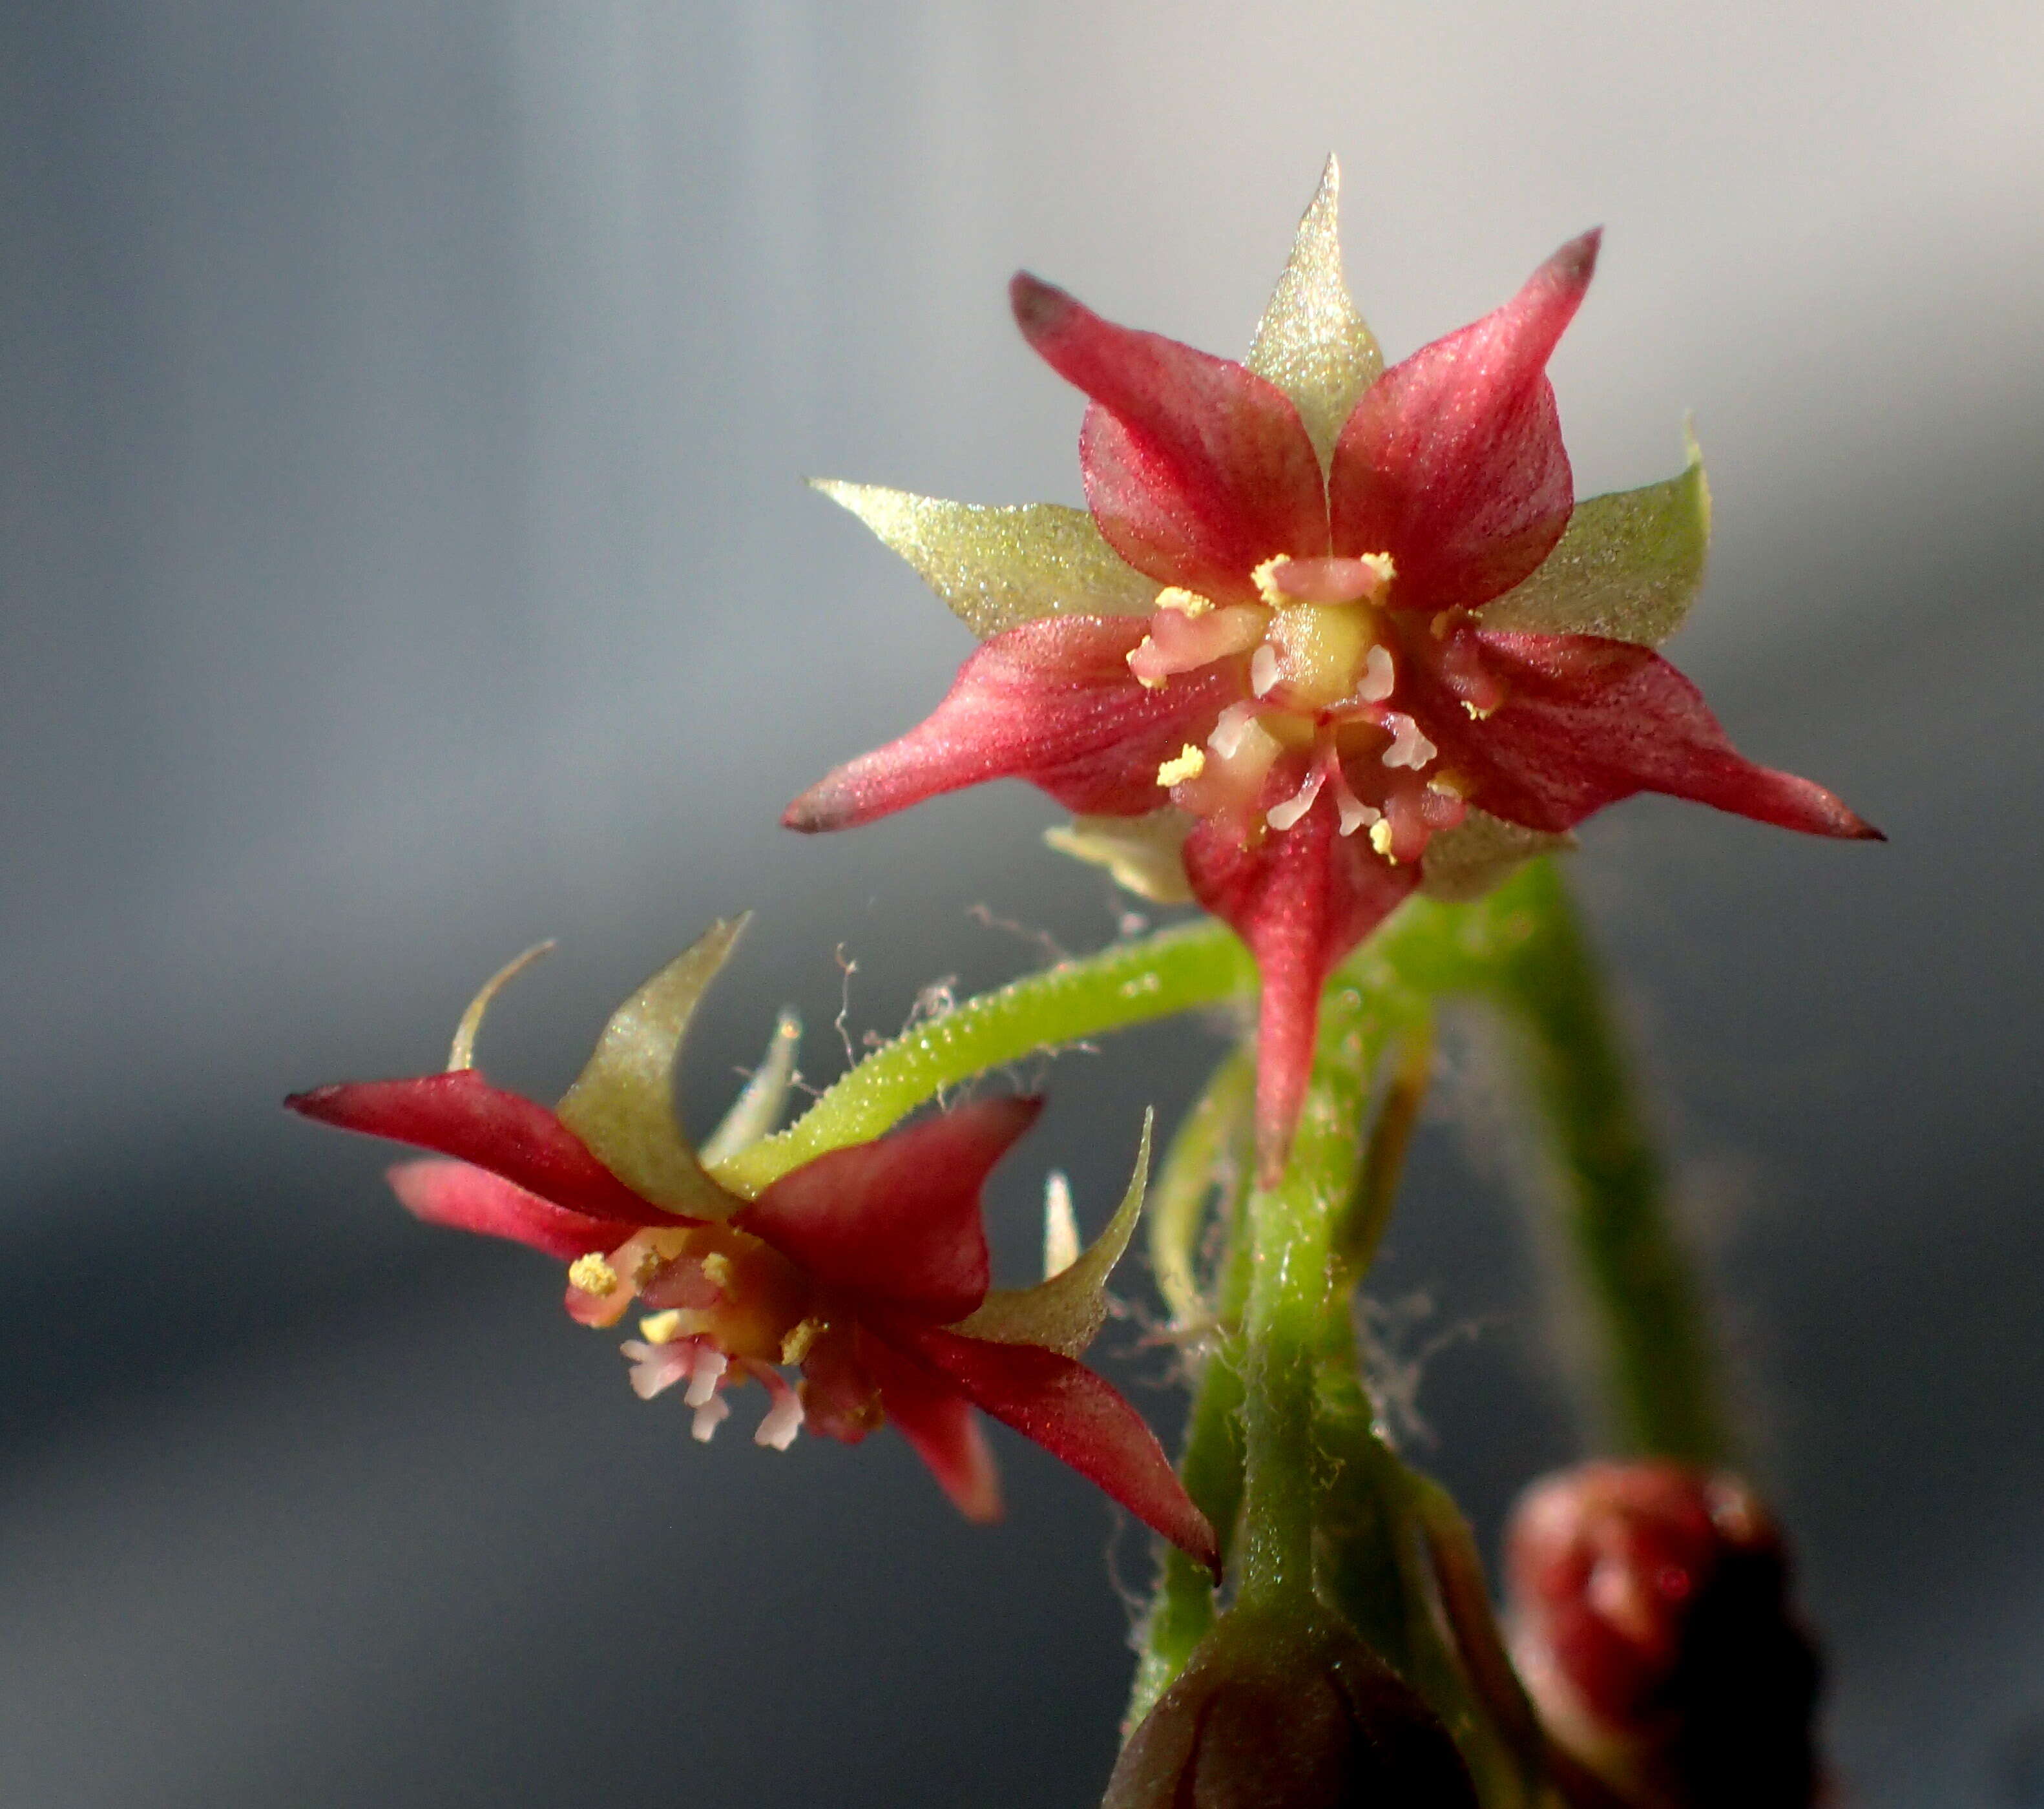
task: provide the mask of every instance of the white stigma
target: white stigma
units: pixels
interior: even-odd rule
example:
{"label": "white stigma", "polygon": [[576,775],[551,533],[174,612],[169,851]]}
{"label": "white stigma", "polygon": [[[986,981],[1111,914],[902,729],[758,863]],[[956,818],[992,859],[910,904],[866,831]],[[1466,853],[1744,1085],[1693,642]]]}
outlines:
{"label": "white stigma", "polygon": [[1243,701],[1230,705],[1220,712],[1207,745],[1224,760],[1231,759],[1239,751],[1258,714],[1255,705]]}
{"label": "white stigma", "polygon": [[1308,812],[1325,779],[1324,770],[1316,765],[1293,797],[1271,808],[1266,814],[1266,821],[1272,828],[1285,832],[1295,825]]}
{"label": "white stigma", "polygon": [[1267,642],[1258,646],[1252,657],[1251,672],[1252,690],[1258,698],[1266,696],[1276,686],[1281,676],[1279,659],[1276,651]]}
{"label": "white stigma", "polygon": [[730,1404],[720,1395],[714,1395],[696,1408],[691,1428],[692,1436],[697,1442],[706,1443],[711,1440],[717,1427],[731,1413]]}
{"label": "white stigma", "polygon": [[785,1452],[793,1443],[804,1422],[804,1414],[801,1402],[791,1388],[781,1393],[763,1418],[755,1434],[755,1445]]}
{"label": "white stigma", "polygon": [[1407,767],[1417,772],[1437,755],[1439,749],[1421,732],[1416,721],[1409,715],[1393,714],[1388,719],[1393,725],[1393,741],[1381,757],[1383,765],[1390,768]]}
{"label": "white stigma", "polygon": [[[697,1351],[685,1399],[686,1404],[699,1410],[705,1408],[717,1397],[717,1388],[728,1367],[728,1360],[722,1352],[706,1347]],[[698,1431],[697,1437],[707,1437],[706,1434]]]}
{"label": "white stigma", "polygon": [[1395,687],[1395,670],[1389,650],[1380,643],[1371,646],[1366,656],[1364,675],[1356,695],[1364,702],[1379,703],[1389,698]]}

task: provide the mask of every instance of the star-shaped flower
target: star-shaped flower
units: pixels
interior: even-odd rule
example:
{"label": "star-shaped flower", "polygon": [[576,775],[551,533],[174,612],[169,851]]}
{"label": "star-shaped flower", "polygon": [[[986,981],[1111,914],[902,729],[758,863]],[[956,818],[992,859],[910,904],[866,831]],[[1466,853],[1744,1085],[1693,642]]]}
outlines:
{"label": "star-shaped flower", "polygon": [[861,824],[940,793],[1005,776],[1031,779],[1082,818],[1053,839],[1156,897],[1181,885],[1243,936],[1261,971],[1258,1131],[1264,1177],[1281,1167],[1306,1081],[1320,992],[1333,966],[1414,889],[1470,897],[1600,808],[1642,790],[1666,793],[1800,831],[1853,838],[1877,834],[1827,789],[1741,758],[1691,685],[1652,650],[1677,624],[1702,580],[1708,496],[1697,460],[1674,479],[1577,507],[1546,363],[1591,279],[1597,234],[1566,244],[1502,308],[1388,369],[1342,284],[1332,160],[1244,365],[1108,322],[1028,274],[1012,283],[1015,317],[1036,351],[1090,398],[1079,445],[1089,513],[1049,505],[981,509],[863,486],[821,484],[907,559],[986,640],[932,715],[909,734],[838,769],[789,807],[786,823],[810,832]]}
{"label": "star-shaped flower", "polygon": [[1085,1476],[1147,1525],[1211,1566],[1217,1558],[1214,1535],[1141,1417],[1110,1384],[1076,1360],[1105,1318],[1105,1282],[1132,1235],[1145,1191],[1148,1136],[1123,1204],[1100,1239],[1034,1289],[992,1290],[979,1196],[989,1170],[1039,1114],[1040,1100],[1012,1097],[971,1103],[870,1143],[825,1153],[747,1200],[720,1185],[682,1133],[671,1105],[678,1049],[697,1002],[743,925],[721,923],[614,1014],[583,1072],[554,1110],[490,1085],[472,1066],[473,1040],[492,996],[529,956],[492,978],[463,1016],[446,1072],[420,1077],[324,1087],[286,1101],[305,1116],[439,1152],[390,1171],[398,1198],[421,1219],[528,1243],[568,1264],[567,1311],[584,1324],[613,1325],[636,1300],[651,1310],[625,1350],[642,1398],[682,1385],[701,1440],[729,1413],[726,1391],[752,1378],[769,1397],[756,1442],[785,1450],[802,1427],[851,1444],[888,1422],[902,1432],[968,1518],[990,1520],[1001,1511],[997,1480],[974,1408],[1012,1426]]}

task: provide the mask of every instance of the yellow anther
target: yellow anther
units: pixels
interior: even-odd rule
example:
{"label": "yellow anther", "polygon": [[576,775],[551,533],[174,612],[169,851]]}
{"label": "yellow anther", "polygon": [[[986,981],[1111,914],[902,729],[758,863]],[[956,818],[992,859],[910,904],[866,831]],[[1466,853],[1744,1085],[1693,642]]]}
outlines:
{"label": "yellow anther", "polygon": [[722,1253],[713,1251],[701,1258],[701,1269],[705,1279],[720,1289],[729,1292],[736,1269],[729,1258]]}
{"label": "yellow anther", "polygon": [[1266,560],[1254,568],[1251,574],[1253,582],[1266,605],[1274,609],[1281,608],[1294,601],[1279,590],[1276,582],[1276,573],[1291,563],[1290,556],[1281,554]]}
{"label": "yellow anther", "polygon": [[1179,755],[1162,762],[1157,770],[1156,781],[1160,786],[1168,789],[1178,784],[1199,777],[1205,768],[1206,757],[1204,749],[1189,742],[1184,745]]}
{"label": "yellow anther", "polygon": [[1189,617],[1195,619],[1213,611],[1216,605],[1211,599],[1182,587],[1170,586],[1160,590],[1156,599],[1156,608],[1173,609]]}
{"label": "yellow anther", "polygon": [[1439,795],[1460,799],[1467,796],[1467,781],[1458,773],[1450,770],[1439,773],[1427,781],[1427,789]]}
{"label": "yellow anther", "polygon": [[1394,559],[1389,552],[1371,552],[1359,555],[1361,561],[1377,574],[1383,584],[1387,586],[1396,578],[1397,570]]}
{"label": "yellow anther", "polygon": [[590,1253],[577,1258],[569,1267],[568,1277],[571,1285],[582,1292],[598,1298],[608,1296],[619,1287],[619,1277],[601,1253]]}
{"label": "yellow anther", "polygon": [[824,1327],[824,1322],[814,1317],[808,1317],[801,1320],[785,1335],[781,1343],[780,1362],[791,1366],[801,1365]]}
{"label": "yellow anther", "polygon": [[1142,642],[1125,656],[1126,660],[1143,687],[1147,689],[1162,689],[1168,682],[1167,677],[1151,677],[1135,670],[1137,661],[1153,649],[1155,643],[1151,638],[1146,636]]}
{"label": "yellow anther", "polygon": [[670,1309],[643,1317],[639,1323],[642,1337],[648,1344],[660,1345],[672,1341],[680,1331],[682,1316],[680,1309]]}
{"label": "yellow anther", "polygon": [[1462,707],[1472,720],[1481,721],[1494,713],[1495,705],[1481,707],[1467,700],[1462,700]]}
{"label": "yellow anther", "polygon": [[1398,864],[1392,854],[1393,832],[1389,818],[1381,818],[1370,827],[1370,840],[1374,851],[1394,865]]}

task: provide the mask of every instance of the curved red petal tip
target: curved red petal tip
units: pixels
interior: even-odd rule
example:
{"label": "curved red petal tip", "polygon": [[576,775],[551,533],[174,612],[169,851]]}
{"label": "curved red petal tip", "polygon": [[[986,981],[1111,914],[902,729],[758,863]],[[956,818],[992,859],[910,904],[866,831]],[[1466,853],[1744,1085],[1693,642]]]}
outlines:
{"label": "curved red petal tip", "polygon": [[1567,286],[1580,288],[1586,286],[1593,275],[1600,252],[1603,227],[1593,228],[1562,246],[1550,258],[1546,267]]}
{"label": "curved red petal tip", "polygon": [[1011,280],[1009,291],[1012,309],[1020,330],[1033,345],[1040,336],[1053,332],[1078,306],[1073,296],[1025,271],[1017,272]]}
{"label": "curved red petal tip", "polygon": [[834,774],[818,782],[789,804],[780,819],[782,827],[806,834],[818,833],[848,826],[857,812],[856,801],[834,782]]}

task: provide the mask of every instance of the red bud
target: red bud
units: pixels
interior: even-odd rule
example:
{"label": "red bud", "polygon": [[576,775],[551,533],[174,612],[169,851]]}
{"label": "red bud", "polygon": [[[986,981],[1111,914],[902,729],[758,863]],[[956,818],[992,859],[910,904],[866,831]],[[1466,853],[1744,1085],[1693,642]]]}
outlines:
{"label": "red bud", "polygon": [[1507,1537],[1507,1569],[1515,1654],[1527,1688],[1554,1738],[1631,1801],[1654,1809],[1804,1809],[1815,1798],[1819,1776],[1811,1724],[1819,1682],[1817,1655],[1788,1603],[1788,1558],[1780,1533],[1750,1490],[1737,1478],[1662,1462],[1597,1462],[1536,1482],[1518,1504]]}

